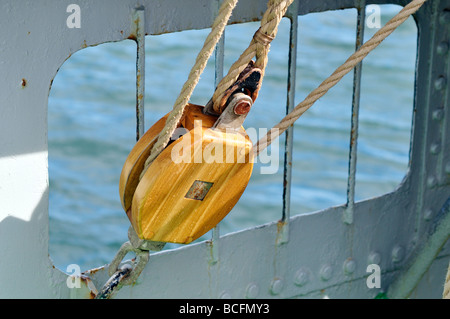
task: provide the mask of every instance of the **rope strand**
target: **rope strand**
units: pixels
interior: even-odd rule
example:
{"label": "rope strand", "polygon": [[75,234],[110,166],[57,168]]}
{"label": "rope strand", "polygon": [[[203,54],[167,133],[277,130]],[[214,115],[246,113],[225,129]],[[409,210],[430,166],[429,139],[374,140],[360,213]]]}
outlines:
{"label": "rope strand", "polygon": [[256,156],[271,144],[272,140],[279,136],[285,131],[306,111],[319,99],[323,96],[360,62],[400,25],[420,8],[427,0],[413,0],[406,6],[384,26],[380,30],[375,33],[373,37],[361,46],[355,53],[350,56],[346,62],[335,70],[331,76],[326,79],[301,102],[263,137],[254,146]]}
{"label": "rope strand", "polygon": [[256,67],[261,69],[263,78],[268,58],[268,54],[271,40],[276,36],[280,22],[293,0],[272,0],[268,2],[268,7],[262,18],[260,27],[255,34],[248,47],[241,55],[238,59],[230,68],[226,76],[219,83],[212,97],[214,110],[220,114],[223,110],[218,106],[224,95],[226,90],[235,83],[238,77],[252,59],[256,56],[255,67]]}
{"label": "rope strand", "polygon": [[188,79],[184,84],[180,93],[174,104],[173,108],[166,121],[164,128],[159,134],[157,141],[153,146],[150,154],[145,163],[144,169],[139,177],[142,178],[151,163],[167,145],[180,120],[193,92],[208,61],[223,33],[234,8],[237,4],[238,0],[224,0],[220,8],[217,16],[213,23],[211,31],[208,35],[201,50],[198,55],[195,63],[191,69]]}

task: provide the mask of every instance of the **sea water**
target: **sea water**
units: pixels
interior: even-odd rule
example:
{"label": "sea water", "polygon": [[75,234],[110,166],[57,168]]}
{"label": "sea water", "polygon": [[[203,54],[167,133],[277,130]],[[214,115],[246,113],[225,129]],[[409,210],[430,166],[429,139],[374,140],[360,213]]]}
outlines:
{"label": "sea water", "polygon": [[[121,207],[118,191],[120,173],[124,162],[135,142],[135,73],[136,45],[134,41],[127,40],[86,48],[72,55],[61,67],[54,80],[49,98],[48,124],[50,197],[49,228],[50,237],[49,254],[56,267],[65,271],[68,264],[77,264],[85,270],[109,263],[123,242],[128,240],[127,233],[130,223]],[[408,169],[413,103],[417,32],[414,20],[410,18],[364,60],[362,80],[356,182],[356,200],[363,200],[393,191],[400,184]],[[322,98],[295,123],[292,167],[291,216],[346,203],[353,75],[352,71]],[[295,105],[303,99],[355,51],[356,9],[317,13],[299,17],[299,24],[295,94]],[[145,120],[146,130],[171,109],[209,30],[193,30],[182,32],[146,37]],[[237,205],[220,224],[220,235],[275,221],[281,218],[283,189],[284,142],[283,135],[270,150],[267,163],[256,163],[248,186]],[[271,46],[269,60],[260,94],[244,124],[245,129],[268,129],[280,121],[286,112],[289,29],[288,19],[280,24],[278,34]],[[247,46],[260,22],[227,26],[225,41],[225,72]],[[205,104],[214,92],[214,56],[209,62],[191,99],[192,104]],[[381,5],[381,25],[391,18],[401,7]],[[365,40],[369,39],[378,29],[366,26]],[[209,232],[198,241],[212,238]],[[179,247],[168,243],[168,249]]]}

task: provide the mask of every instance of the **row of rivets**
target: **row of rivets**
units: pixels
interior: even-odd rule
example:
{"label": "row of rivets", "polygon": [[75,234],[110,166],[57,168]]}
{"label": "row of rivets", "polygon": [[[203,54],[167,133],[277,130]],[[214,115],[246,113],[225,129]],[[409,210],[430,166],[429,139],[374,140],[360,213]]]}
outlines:
{"label": "row of rivets", "polygon": [[[435,79],[434,83],[434,87],[436,91],[440,91],[444,90],[447,86],[447,79],[445,75],[440,75]],[[436,49],[437,54],[441,56],[447,55],[450,49],[449,41],[444,40],[439,42]],[[450,10],[444,10],[439,17],[439,21],[442,25],[446,27],[450,22]],[[432,119],[439,122],[443,120],[444,116],[444,108],[440,107],[432,112]],[[437,156],[441,151],[441,141],[434,141],[430,146],[430,153]],[[438,183],[438,177],[431,175],[427,179],[427,186],[431,188],[435,187]],[[425,210],[424,215],[425,220],[431,220],[431,210]],[[450,162],[445,165],[445,172],[450,175]]]}
{"label": "row of rivets", "polygon": [[[299,287],[302,287],[309,283],[311,278],[311,272],[308,268],[302,267],[295,272],[294,279],[294,284]],[[275,277],[270,284],[270,293],[273,295],[277,295],[281,293],[285,285],[283,279],[279,277]],[[391,254],[392,262],[397,263],[401,262],[405,256],[405,249],[400,245],[395,245],[392,250]],[[246,287],[245,297],[251,299],[257,298],[260,293],[260,289],[257,283],[252,282]],[[319,276],[322,281],[327,281],[331,279],[333,275],[333,267],[329,264],[324,264],[320,269]],[[354,259],[348,257],[343,264],[343,271],[345,275],[350,275],[355,272],[357,265]],[[367,260],[368,264],[375,264],[379,265],[381,262],[381,254],[373,250],[368,256]],[[223,291],[220,295],[220,299],[228,299],[232,297],[228,291]]]}

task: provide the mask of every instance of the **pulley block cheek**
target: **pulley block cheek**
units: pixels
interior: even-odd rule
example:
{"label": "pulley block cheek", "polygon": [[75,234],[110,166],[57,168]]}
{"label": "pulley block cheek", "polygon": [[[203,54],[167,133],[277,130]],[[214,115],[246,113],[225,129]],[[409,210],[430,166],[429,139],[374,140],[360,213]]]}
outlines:
{"label": "pulley block cheek", "polygon": [[144,168],[146,159],[150,156],[151,149],[156,142],[159,132],[163,129],[169,114],[167,114],[159,120],[139,139],[130,152],[123,166],[119,182],[119,192],[122,206],[127,214],[131,207],[132,199],[133,196],[140,179],[140,175]]}
{"label": "pulley block cheek", "polygon": [[218,116],[204,114],[202,106],[189,104],[180,123],[187,133],[169,144],[153,161],[139,180],[140,175],[144,168],[145,159],[163,127],[167,116],[163,118],[147,131],[135,146],[127,159],[121,176],[120,191],[123,206],[137,235],[142,239],[153,241],[179,243],[187,244],[203,235],[220,222],[231,210],[244,192],[252,173],[253,161],[252,142],[241,126],[225,130],[217,127]]}

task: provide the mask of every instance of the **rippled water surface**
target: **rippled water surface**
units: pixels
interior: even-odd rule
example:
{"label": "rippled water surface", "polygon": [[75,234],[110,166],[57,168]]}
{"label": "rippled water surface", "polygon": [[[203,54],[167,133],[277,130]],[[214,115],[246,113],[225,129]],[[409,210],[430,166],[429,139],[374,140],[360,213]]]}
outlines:
{"label": "rippled water surface", "polygon": [[[67,265],[77,263],[84,270],[109,263],[121,244],[126,241],[129,222],[121,207],[118,192],[118,182],[123,163],[135,142],[135,42],[127,40],[87,48],[76,53],[63,64],[54,80],[49,99],[49,116],[50,232],[50,256],[57,267],[64,270]],[[415,24],[411,18],[364,60],[363,68],[356,192],[357,201],[395,190],[407,172],[412,115],[417,32]],[[346,203],[348,157],[353,77],[351,73],[310,109],[295,123],[293,163],[291,216]],[[299,17],[298,57],[295,93],[297,104],[338,67],[354,50],[355,40],[356,10],[344,10]],[[158,119],[170,110],[207,35],[208,29],[146,37],[146,68],[145,125],[147,129]],[[283,136],[279,141],[279,148],[272,148],[269,164],[257,163],[249,184],[239,202],[221,224],[221,235],[276,220],[281,217],[284,144]],[[289,24],[287,20],[282,22],[269,54],[269,62],[258,99],[245,123],[246,128],[270,128],[282,118],[285,112],[288,54]],[[226,31],[225,72],[248,44],[259,23],[229,26]],[[212,57],[190,101],[201,105],[208,101],[214,90],[214,66]],[[382,25],[400,9],[393,6],[382,6]],[[278,156],[279,161],[274,174],[262,174],[260,169],[274,163]],[[365,40],[378,30],[367,29]],[[210,233],[200,239],[210,239]]]}

